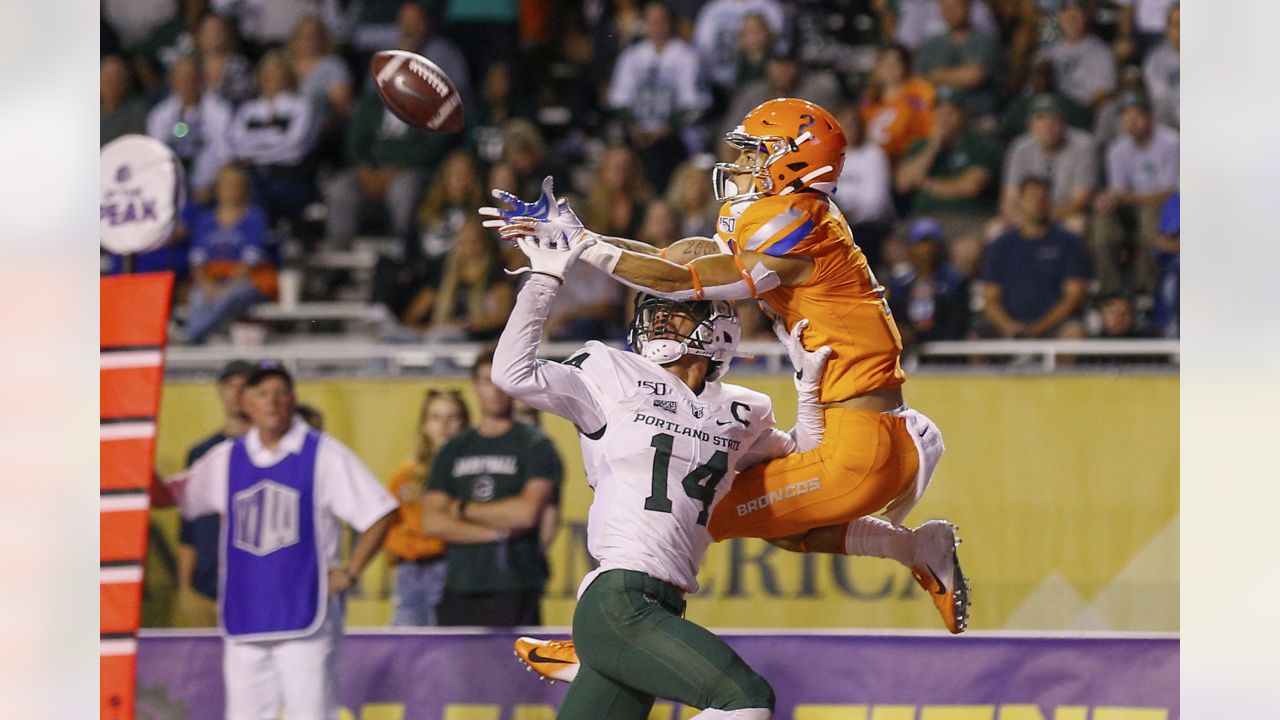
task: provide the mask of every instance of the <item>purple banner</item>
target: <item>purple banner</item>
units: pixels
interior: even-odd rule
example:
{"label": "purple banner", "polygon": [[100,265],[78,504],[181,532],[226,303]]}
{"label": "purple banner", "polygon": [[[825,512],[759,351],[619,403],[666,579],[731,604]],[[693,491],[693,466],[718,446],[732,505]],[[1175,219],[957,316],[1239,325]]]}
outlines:
{"label": "purple banner", "polygon": [[[918,720],[1177,720],[1179,713],[1179,642],[1176,637],[1047,637],[973,633],[962,636],[865,634],[725,633],[721,635],[777,690],[777,720]],[[514,720],[548,717],[568,687],[538,682],[511,654],[516,633],[463,633],[443,631],[380,632],[350,631],[342,645],[342,702],[354,720],[442,720],[446,714],[469,720]],[[221,720],[224,704],[221,674],[222,640],[214,634],[145,631],[138,648],[138,720]],[[669,702],[657,717],[689,717]]]}

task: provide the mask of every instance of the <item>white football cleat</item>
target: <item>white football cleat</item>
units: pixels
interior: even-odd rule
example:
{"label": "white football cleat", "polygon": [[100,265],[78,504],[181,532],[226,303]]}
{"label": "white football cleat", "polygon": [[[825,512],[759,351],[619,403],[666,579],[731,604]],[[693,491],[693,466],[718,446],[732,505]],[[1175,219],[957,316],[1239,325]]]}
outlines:
{"label": "white football cleat", "polygon": [[966,629],[969,616],[969,601],[970,583],[962,572],[956,548],[960,543],[955,525],[943,520],[930,520],[913,531],[915,544],[914,561],[910,570],[918,583],[927,591],[941,615],[948,630],[954,634],[962,633]]}

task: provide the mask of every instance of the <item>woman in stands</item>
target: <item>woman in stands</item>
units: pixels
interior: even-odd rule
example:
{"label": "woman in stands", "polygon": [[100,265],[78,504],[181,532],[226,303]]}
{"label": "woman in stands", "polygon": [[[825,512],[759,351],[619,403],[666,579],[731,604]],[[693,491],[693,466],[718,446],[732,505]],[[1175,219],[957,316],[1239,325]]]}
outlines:
{"label": "woman in stands", "polygon": [[435,452],[448,441],[470,425],[469,411],[458,390],[431,389],[425,395],[418,422],[418,436],[415,456],[401,464],[392,474],[388,488],[401,504],[383,544],[389,559],[395,568],[392,626],[433,626],[438,624],[436,608],[442,596],[446,570],[445,542],[423,533],[421,497],[427,486],[428,475]]}
{"label": "woman in stands", "polygon": [[515,293],[512,281],[503,271],[502,255],[497,240],[476,221],[468,220],[459,231],[457,243],[445,258],[441,280],[438,286],[428,286],[421,289],[405,313],[405,323],[408,327],[423,331],[428,341],[470,340],[483,341],[495,339],[501,331],[514,305]]}

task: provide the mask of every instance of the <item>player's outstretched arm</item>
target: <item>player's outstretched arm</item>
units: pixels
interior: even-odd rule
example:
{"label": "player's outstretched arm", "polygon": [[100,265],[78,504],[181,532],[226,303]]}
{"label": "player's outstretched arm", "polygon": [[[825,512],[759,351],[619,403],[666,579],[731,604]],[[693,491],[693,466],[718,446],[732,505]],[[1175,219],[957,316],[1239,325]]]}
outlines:
{"label": "player's outstretched arm", "polygon": [[736,255],[720,253],[698,257],[685,266],[660,257],[636,254],[618,250],[600,252],[597,245],[584,252],[583,259],[601,269],[633,288],[662,297],[679,300],[723,299],[734,300],[756,297],[782,285],[796,285],[807,279],[813,268],[812,259],[796,257],[779,257],[751,252]]}
{"label": "player's outstretched arm", "polygon": [[[561,364],[538,359],[536,355],[549,310],[567,267],[580,251],[542,249],[526,239],[519,246],[530,256],[532,271],[528,280],[518,294],[515,306],[497,344],[492,371],[492,381],[503,391],[537,409],[555,414],[571,421],[584,433],[593,433],[605,426],[608,416],[595,400],[595,393],[578,370]],[[562,257],[540,253],[558,253]]]}

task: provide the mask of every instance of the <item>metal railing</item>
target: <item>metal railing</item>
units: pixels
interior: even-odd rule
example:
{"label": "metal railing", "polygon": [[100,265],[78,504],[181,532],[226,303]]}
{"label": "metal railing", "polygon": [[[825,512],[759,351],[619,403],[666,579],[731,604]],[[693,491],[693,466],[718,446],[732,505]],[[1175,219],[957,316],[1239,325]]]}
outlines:
{"label": "metal railing", "polygon": [[[219,345],[170,347],[165,355],[166,374],[172,378],[204,378],[214,376],[226,362],[235,359],[279,361],[299,377],[338,376],[391,377],[419,375],[465,375],[484,345],[476,343],[395,344],[341,340],[301,340],[254,346]],[[1143,370],[1176,371],[1180,360],[1179,340],[1173,339],[1143,340],[1008,340],[932,342],[917,346],[905,355],[902,363],[907,371],[962,371],[972,359],[978,369],[1043,373],[1086,367],[1094,369],[1138,360]],[[782,344],[770,341],[742,342],[740,349],[755,355],[753,360],[734,362],[735,373],[779,373],[791,370]],[[539,356],[560,361],[582,346],[580,342],[543,343]]]}

